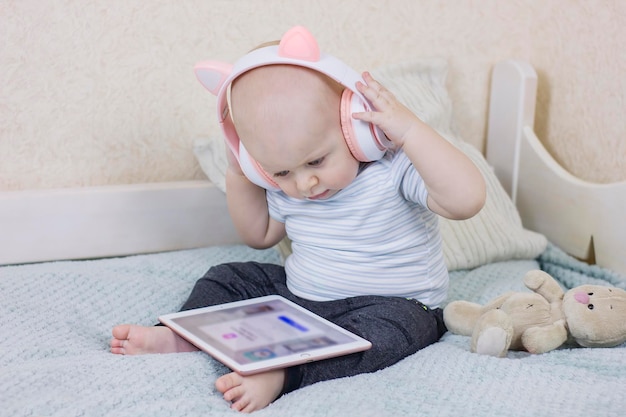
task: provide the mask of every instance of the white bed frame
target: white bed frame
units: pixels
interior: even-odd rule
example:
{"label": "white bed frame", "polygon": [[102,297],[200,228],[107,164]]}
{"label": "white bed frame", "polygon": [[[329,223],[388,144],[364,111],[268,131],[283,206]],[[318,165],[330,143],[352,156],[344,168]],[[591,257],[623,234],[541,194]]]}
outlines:
{"label": "white bed frame", "polygon": [[587,182],[575,177],[566,171],[552,158],[533,131],[537,83],[537,74],[528,63],[517,61],[505,61],[495,66],[492,77],[486,156],[498,177],[518,208],[525,227],[543,234],[551,241],[571,255],[597,264],[626,275],[626,181],[612,184],[598,184]]}
{"label": "white bed frame", "polygon": [[[168,183],[124,185],[55,190],[0,192],[0,264],[15,264],[55,260],[97,258],[182,249],[240,242],[229,218],[223,193],[208,181],[185,181]],[[506,61],[497,65],[493,71],[489,114],[487,158],[519,209],[525,227],[539,232],[570,254],[626,274],[626,182],[602,185],[581,181],[563,170],[547,152],[533,132],[537,79],[535,71],[526,62]]]}

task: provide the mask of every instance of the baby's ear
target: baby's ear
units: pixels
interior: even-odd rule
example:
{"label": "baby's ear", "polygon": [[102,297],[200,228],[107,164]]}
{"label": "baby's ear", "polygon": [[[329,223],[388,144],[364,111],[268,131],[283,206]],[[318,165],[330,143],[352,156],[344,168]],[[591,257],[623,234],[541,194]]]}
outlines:
{"label": "baby's ear", "polygon": [[224,82],[233,69],[233,65],[229,63],[214,61],[202,61],[194,66],[194,72],[199,82],[214,95],[217,95]]}

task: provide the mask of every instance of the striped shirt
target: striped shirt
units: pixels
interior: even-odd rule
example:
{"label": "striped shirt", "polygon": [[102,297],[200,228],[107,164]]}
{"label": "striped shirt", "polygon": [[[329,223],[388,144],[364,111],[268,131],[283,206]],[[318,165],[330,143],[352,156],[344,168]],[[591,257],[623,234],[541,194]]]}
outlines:
{"label": "striped shirt", "polygon": [[398,296],[416,299],[433,308],[437,307],[445,300],[449,279],[442,252],[437,215],[427,208],[427,188],[405,153],[388,151],[382,159],[366,166],[349,186],[328,199],[312,201],[292,198],[281,191],[266,193],[270,216],[278,221],[285,223],[286,232],[292,243],[292,252],[285,262],[288,288],[295,294],[306,299],[324,301],[362,295]]}

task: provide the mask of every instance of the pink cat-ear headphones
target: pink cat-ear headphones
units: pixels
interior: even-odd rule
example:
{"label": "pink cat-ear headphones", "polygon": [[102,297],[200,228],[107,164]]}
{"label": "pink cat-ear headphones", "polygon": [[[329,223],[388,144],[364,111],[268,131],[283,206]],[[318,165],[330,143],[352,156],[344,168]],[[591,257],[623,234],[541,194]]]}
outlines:
{"label": "pink cat-ear headphones", "polygon": [[194,71],[201,84],[217,97],[217,115],[228,146],[238,160],[243,172],[250,181],[268,190],[279,190],[278,185],[273,180],[248,153],[237,135],[229,110],[227,98],[229,87],[236,78],[248,71],[261,66],[280,64],[294,65],[309,68],[326,75],[345,87],[341,100],[340,112],[341,128],[348,147],[356,159],[363,162],[379,160],[391,144],[380,129],[369,123],[351,118],[354,112],[370,111],[372,107],[362,94],[356,89],[357,81],[364,82],[360,75],[339,59],[320,52],[317,42],[308,30],[299,25],[288,30],[281,39],[279,45],[266,46],[252,51],[240,58],[234,65],[215,61],[204,61],[195,65]]}

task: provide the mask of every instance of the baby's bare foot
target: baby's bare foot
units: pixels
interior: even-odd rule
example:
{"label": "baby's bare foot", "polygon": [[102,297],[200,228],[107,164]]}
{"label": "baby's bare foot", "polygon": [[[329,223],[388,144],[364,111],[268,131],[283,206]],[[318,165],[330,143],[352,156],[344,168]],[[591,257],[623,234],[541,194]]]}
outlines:
{"label": "baby's bare foot", "polygon": [[157,353],[165,353],[188,352],[199,350],[195,346],[180,337],[170,329],[164,326],[154,326],[148,327],[135,325],[123,324],[114,327],[112,331],[113,337],[110,343],[111,352],[115,354],[130,355]]}
{"label": "baby's bare foot", "polygon": [[275,400],[282,391],[285,378],[285,370],[281,369],[253,375],[243,376],[234,372],[227,374],[217,379],[215,385],[218,390],[222,393],[225,400],[232,403],[231,408],[246,413],[250,413],[265,407]]}

